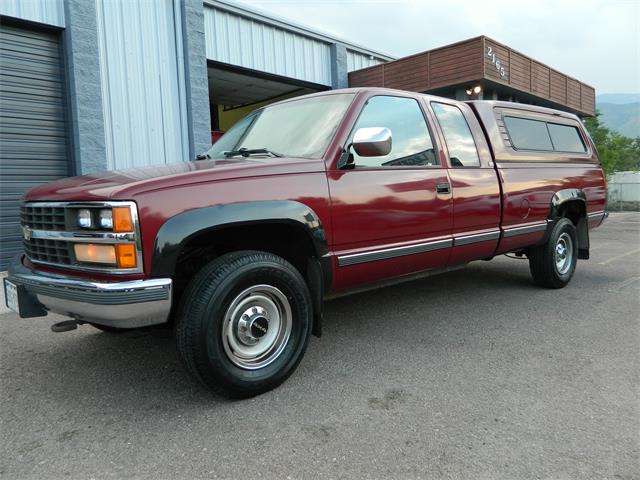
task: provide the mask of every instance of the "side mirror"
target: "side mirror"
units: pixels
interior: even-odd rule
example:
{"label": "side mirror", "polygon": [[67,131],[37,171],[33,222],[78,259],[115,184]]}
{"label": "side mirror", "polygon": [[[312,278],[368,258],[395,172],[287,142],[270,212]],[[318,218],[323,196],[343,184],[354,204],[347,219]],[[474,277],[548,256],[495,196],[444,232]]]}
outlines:
{"label": "side mirror", "polygon": [[353,138],[352,145],[355,151],[359,156],[368,157],[384,156],[390,154],[392,147],[392,133],[387,127],[368,127],[358,129]]}

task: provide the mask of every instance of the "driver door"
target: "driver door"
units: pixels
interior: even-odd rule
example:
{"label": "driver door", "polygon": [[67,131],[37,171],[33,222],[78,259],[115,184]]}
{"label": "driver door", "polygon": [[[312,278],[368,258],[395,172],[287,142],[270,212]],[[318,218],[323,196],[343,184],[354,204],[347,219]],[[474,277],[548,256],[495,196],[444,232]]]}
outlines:
{"label": "driver door", "polygon": [[359,285],[445,266],[452,248],[452,195],[447,169],[441,165],[439,151],[428,126],[423,108],[414,97],[374,95],[366,101],[352,129],[347,146],[359,128],[384,127],[390,129],[392,136],[392,150],[385,156],[366,157],[358,155],[352,148],[353,162],[342,169],[336,168],[328,172],[329,186],[332,204],[333,248],[337,262],[334,286],[338,289],[354,288]]}

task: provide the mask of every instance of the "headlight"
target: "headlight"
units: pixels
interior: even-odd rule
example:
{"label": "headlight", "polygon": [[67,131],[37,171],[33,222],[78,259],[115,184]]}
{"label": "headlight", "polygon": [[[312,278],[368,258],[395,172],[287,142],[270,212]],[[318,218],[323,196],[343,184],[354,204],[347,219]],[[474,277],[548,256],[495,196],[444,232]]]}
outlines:
{"label": "headlight", "polygon": [[91,212],[89,209],[79,209],[78,212],[78,225],[80,228],[89,229],[93,227],[93,220]]}
{"label": "headlight", "polygon": [[99,224],[100,228],[105,229],[111,230],[113,227],[112,209],[104,209],[99,211]]}
{"label": "headlight", "polygon": [[105,244],[79,243],[73,245],[76,259],[80,262],[87,263],[93,263],[117,266],[119,268],[135,268],[137,265],[137,260],[135,244],[128,243],[115,245]]}
{"label": "headlight", "polygon": [[74,252],[77,260],[81,262],[115,265],[117,264],[116,253],[115,249],[113,245],[91,244],[83,244],[74,244]]}

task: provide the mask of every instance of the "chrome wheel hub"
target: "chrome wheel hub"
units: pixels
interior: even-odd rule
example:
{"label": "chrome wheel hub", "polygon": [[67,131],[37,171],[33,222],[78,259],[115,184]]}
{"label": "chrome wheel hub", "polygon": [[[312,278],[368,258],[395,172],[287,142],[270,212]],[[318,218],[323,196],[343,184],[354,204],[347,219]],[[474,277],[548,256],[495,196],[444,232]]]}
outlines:
{"label": "chrome wheel hub", "polygon": [[225,314],[222,333],[222,341],[225,352],[230,360],[238,367],[251,370],[265,367],[277,359],[284,349],[290,337],[292,322],[291,308],[288,299],[279,289],[269,285],[256,285],[241,292],[231,303]]}
{"label": "chrome wheel hub", "polygon": [[557,272],[561,275],[565,274],[570,270],[573,259],[573,242],[570,235],[566,233],[562,233],[559,237],[555,247],[554,256],[555,263]]}
{"label": "chrome wheel hub", "polygon": [[244,312],[238,322],[238,338],[244,345],[256,345],[262,337],[263,337],[268,333],[269,325],[268,313],[262,306],[256,306],[248,309]]}

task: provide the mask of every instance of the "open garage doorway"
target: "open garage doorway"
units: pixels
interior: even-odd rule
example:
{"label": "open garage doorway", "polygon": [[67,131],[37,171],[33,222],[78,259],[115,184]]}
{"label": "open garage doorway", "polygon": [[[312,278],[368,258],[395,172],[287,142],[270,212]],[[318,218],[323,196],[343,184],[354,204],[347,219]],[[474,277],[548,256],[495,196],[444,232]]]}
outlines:
{"label": "open garage doorway", "polygon": [[208,74],[209,96],[211,119],[212,142],[214,142],[238,121],[252,111],[269,104],[289,98],[317,92],[330,89],[329,87],[271,74],[215,62],[208,61]]}

